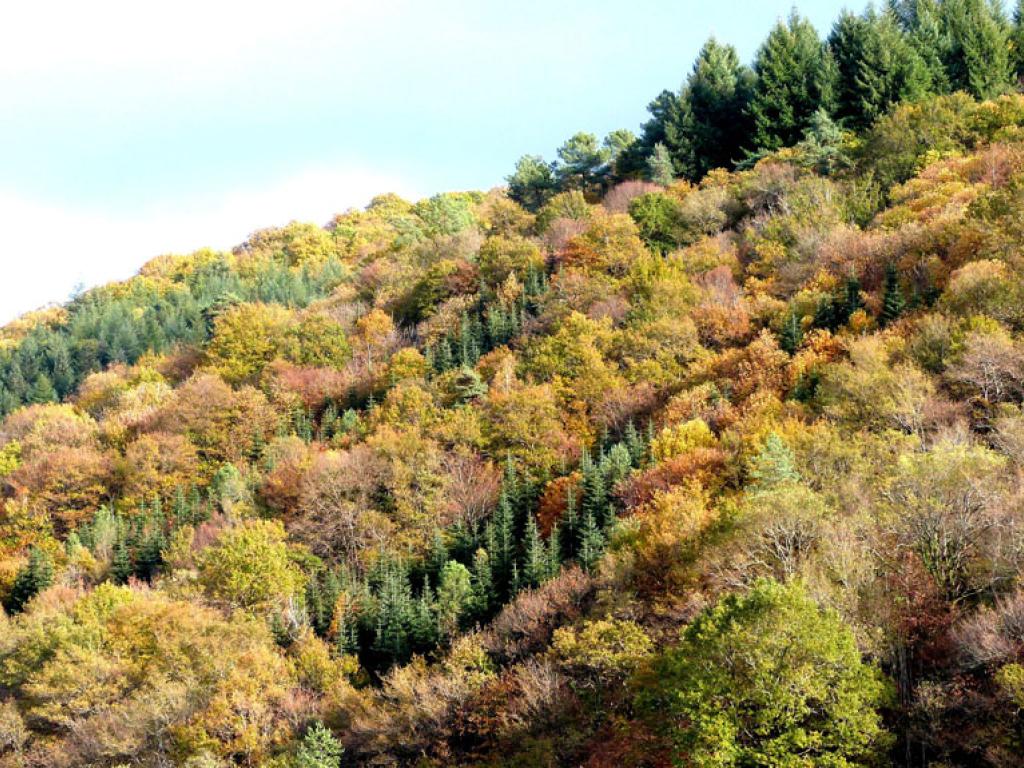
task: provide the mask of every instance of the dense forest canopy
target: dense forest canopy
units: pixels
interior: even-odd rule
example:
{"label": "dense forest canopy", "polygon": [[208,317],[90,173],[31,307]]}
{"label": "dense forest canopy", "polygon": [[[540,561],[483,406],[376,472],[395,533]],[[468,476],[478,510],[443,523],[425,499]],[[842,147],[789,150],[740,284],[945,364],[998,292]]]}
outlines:
{"label": "dense forest canopy", "polygon": [[0,328],[0,766],[339,768],[343,766],[1024,766],[1024,122],[1022,17],[988,0],[905,0],[840,16],[825,39],[796,12],[769,32],[750,67],[724,41],[708,40],[679,90],[656,95],[641,130],[569,137],[553,162],[526,154],[501,188],[408,201],[386,194],[321,226],[301,223],[256,232],[232,251],[156,257],[130,280],[97,288]]}

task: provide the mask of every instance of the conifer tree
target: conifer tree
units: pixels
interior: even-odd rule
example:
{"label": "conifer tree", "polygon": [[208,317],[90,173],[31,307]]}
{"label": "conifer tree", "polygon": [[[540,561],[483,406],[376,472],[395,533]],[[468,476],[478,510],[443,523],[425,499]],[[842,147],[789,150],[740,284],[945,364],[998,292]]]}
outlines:
{"label": "conifer tree", "polygon": [[448,338],[443,338],[439,343],[436,355],[434,359],[434,365],[435,369],[438,373],[442,373],[448,370],[454,366],[454,358],[451,345]]}
{"label": "conifer tree", "polygon": [[584,515],[590,515],[599,527],[605,527],[608,500],[603,473],[600,466],[589,460],[583,468],[582,499],[581,510]]}
{"label": "conifer tree", "polygon": [[329,621],[326,615],[325,604],[318,574],[313,573],[307,581],[305,592],[305,606],[310,625],[318,636],[324,636],[329,625]]}
{"label": "conifer tree", "polygon": [[336,433],[337,425],[339,418],[339,413],[336,403],[332,401],[328,403],[320,417],[319,438],[322,441],[329,441]]}
{"label": "conifer tree", "polygon": [[852,167],[852,159],[845,146],[846,138],[843,130],[829,115],[824,109],[819,108],[812,117],[810,125],[805,132],[804,138],[798,145],[802,165],[812,169],[823,175],[830,176],[842,169]]}
{"label": "conifer tree", "polygon": [[675,166],[670,153],[664,143],[658,142],[654,147],[651,155],[647,158],[646,165],[647,177],[653,182],[667,187],[673,183],[675,176]]}
{"label": "conifer tree", "polygon": [[468,313],[463,313],[460,329],[459,350],[459,361],[462,366],[472,369],[479,360],[482,348],[482,327],[477,316],[469,317]]}
{"label": "conifer tree", "polygon": [[497,593],[505,598],[510,595],[511,573],[515,558],[514,525],[514,514],[508,493],[504,489],[499,498],[498,506],[488,526],[489,531],[487,551],[492,557],[491,571]]}
{"label": "conifer tree", "polygon": [[999,8],[989,0],[944,0],[940,7],[940,17],[946,42],[944,62],[953,90],[963,90],[980,99],[990,99],[1008,90],[1013,79],[1012,63],[1010,57],[1010,27]]}
{"label": "conifer tree", "polygon": [[393,660],[404,659],[408,652],[409,626],[411,622],[412,602],[407,574],[402,566],[396,563],[386,562],[381,569],[380,582],[378,595],[379,605],[375,631],[374,649]]}
{"label": "conifer tree", "polygon": [[199,489],[195,485],[191,486],[188,498],[188,507],[191,517],[190,523],[197,524],[203,522],[209,519],[210,511],[206,505],[204,505]]}
{"label": "conifer tree", "polygon": [[834,106],[835,63],[811,23],[794,12],[786,23],[778,23],[759,50],[755,63],[757,81],[750,104],[750,114],[753,120],[753,150],[772,151],[784,146],[792,146],[802,138],[819,107],[830,113]]}
{"label": "conifer tree", "polygon": [[486,394],[488,389],[479,373],[472,368],[463,366],[456,371],[450,385],[450,392],[454,400],[453,404],[457,405],[467,403]]}
{"label": "conifer tree", "polygon": [[814,327],[827,328],[834,331],[847,323],[854,312],[862,308],[863,304],[860,294],[860,283],[856,276],[851,276],[846,282],[842,293],[829,299],[822,299],[817,306],[813,323]]}
{"label": "conifer tree", "polygon": [[555,578],[558,574],[561,568],[562,560],[561,525],[556,523],[553,527],[548,539],[547,546],[547,578]]}
{"label": "conifer tree", "polygon": [[29,387],[20,360],[15,359],[11,361],[8,374],[6,387],[11,394],[16,405],[20,405],[27,398]]}
{"label": "conifer tree", "polygon": [[[622,153],[617,164],[617,172],[624,177],[641,177],[647,174],[649,167],[647,161],[653,154],[658,144],[662,144],[666,149],[670,158],[675,157],[682,147],[681,132],[682,110],[681,100],[678,95],[668,90],[664,90],[648,105],[647,110],[652,117],[642,125],[640,138]],[[671,172],[672,178],[677,175],[678,169],[673,168]]]}
{"label": "conifer tree", "polygon": [[621,176],[619,172],[619,163],[631,146],[636,143],[637,138],[633,132],[627,129],[617,129],[606,135],[602,142],[602,146],[607,153],[607,169],[608,181],[619,181],[626,177]]}
{"label": "conifer tree", "polygon": [[523,584],[529,588],[537,587],[545,580],[548,569],[548,561],[546,549],[540,536],[534,515],[528,515],[523,545],[524,549],[522,575]]}
{"label": "conifer tree", "polygon": [[795,354],[802,341],[803,333],[800,320],[795,310],[791,310],[782,328],[779,338],[779,346],[785,351],[791,355]]}
{"label": "conifer tree", "polygon": [[495,597],[494,592],[490,558],[486,550],[480,547],[474,554],[472,564],[472,609],[476,616],[481,617],[489,615]]}
{"label": "conifer tree", "polygon": [[514,459],[510,452],[506,454],[502,484],[502,492],[511,508],[515,510],[519,509],[522,505],[523,499],[523,490]]}
{"label": "conifer tree", "polygon": [[344,750],[341,744],[325,726],[318,721],[314,723],[308,728],[301,741],[295,755],[295,768],[339,768]]}
{"label": "conifer tree", "polygon": [[123,538],[119,538],[114,547],[110,573],[112,581],[116,584],[126,584],[134,571],[127,543]]}
{"label": "conifer tree", "polygon": [[555,166],[555,177],[561,190],[579,190],[589,197],[600,189],[605,180],[611,155],[610,151],[599,143],[595,135],[584,132],[578,132],[568,139],[557,151],[559,160]]}
{"label": "conifer tree", "polygon": [[945,63],[945,58],[949,44],[940,16],[939,0],[890,0],[888,12],[896,18],[899,25],[908,36],[908,40],[917,52],[923,62],[933,91],[937,93],[949,93],[950,83]]}
{"label": "conifer tree", "polygon": [[887,267],[884,287],[883,304],[879,322],[883,327],[893,322],[902,314],[906,306],[906,302],[901,289],[897,269],[891,264]]}
{"label": "conifer tree", "polygon": [[133,574],[142,579],[151,580],[156,574],[163,562],[163,551],[166,546],[166,537],[161,523],[152,522],[144,533],[137,548],[132,569]]}
{"label": "conifer tree", "polygon": [[861,285],[859,280],[856,276],[852,276],[847,279],[845,287],[844,312],[847,322],[852,315],[863,307],[863,302],[860,295]]}
{"label": "conifer tree", "polygon": [[71,362],[67,344],[62,336],[54,336],[49,345],[48,356],[49,357],[52,383],[59,400],[71,394],[75,386],[75,377]]}
{"label": "conifer tree", "polygon": [[277,611],[271,616],[270,625],[271,634],[275,642],[280,648],[285,649],[289,648],[294,640],[293,635],[281,614]]}
{"label": "conifer tree", "polygon": [[20,405],[20,398],[7,386],[0,382],[0,416],[5,416]]}
{"label": "conifer tree", "polygon": [[298,406],[293,411],[293,425],[294,433],[306,443],[310,443],[313,438],[313,430],[312,421],[308,409],[303,406]]}
{"label": "conifer tree", "polygon": [[836,23],[829,38],[829,46],[837,64],[837,116],[852,128],[861,129],[869,125],[896,103],[921,97],[931,89],[931,76],[928,68],[917,49],[908,41],[899,27],[894,14],[878,14],[871,8],[859,17],[845,11]]}
{"label": "conifer tree", "polygon": [[1010,35],[1011,51],[1011,63],[1016,84],[1019,86],[1024,76],[1024,0],[1017,0],[1013,15]]}
{"label": "conifer tree", "polygon": [[442,568],[449,559],[449,552],[440,529],[435,529],[431,541],[430,551],[427,556],[425,565],[427,572],[431,578],[436,580],[439,576]]}
{"label": "conifer tree", "polygon": [[13,613],[20,612],[32,597],[51,586],[54,581],[54,566],[51,557],[43,550],[34,546],[29,551],[28,564],[17,573],[7,603],[7,610]]}
{"label": "conifer tree", "polygon": [[513,599],[523,588],[521,576],[518,562],[513,560],[512,565],[510,583],[507,598],[509,600]]}
{"label": "conifer tree", "polygon": [[625,441],[614,444],[601,464],[601,471],[604,478],[604,484],[606,491],[606,495],[610,495],[618,483],[630,474],[634,465],[632,455]]}
{"label": "conifer tree", "polygon": [[486,326],[488,346],[492,348],[503,343],[511,338],[510,317],[500,302],[494,302],[487,308],[486,317]]}
{"label": "conifer tree", "polygon": [[334,621],[337,602],[342,590],[341,582],[337,574],[334,570],[328,570],[324,576],[321,591],[321,600],[323,608],[322,612],[323,618],[323,629],[322,636],[327,636]]}
{"label": "conifer tree", "polygon": [[527,155],[520,158],[517,163],[513,174],[507,178],[509,197],[527,210],[536,213],[556,191],[556,185],[552,166],[537,155]]}
{"label": "conifer tree", "polygon": [[358,653],[360,649],[359,644],[357,620],[347,611],[344,611],[335,617],[334,623],[335,631],[335,644],[337,649],[340,654]]}
{"label": "conifer tree", "polygon": [[44,373],[40,373],[36,378],[28,394],[27,401],[33,404],[42,404],[56,401],[58,398],[57,393],[49,377]]}
{"label": "conifer tree", "polygon": [[826,297],[818,300],[812,322],[813,327],[834,330],[840,326],[841,310],[837,311],[836,302],[831,298]]}
{"label": "conifer tree", "polygon": [[605,541],[604,535],[593,515],[588,512],[583,517],[580,530],[580,541],[578,559],[581,565],[587,570],[591,570],[604,551]]}
{"label": "conifer tree", "polygon": [[578,550],[580,532],[575,490],[572,486],[567,489],[566,508],[560,526],[562,550],[562,557],[563,561],[575,558]]}
{"label": "conifer tree", "polygon": [[642,464],[646,451],[646,446],[643,439],[640,435],[632,419],[630,419],[624,431],[624,441],[630,456],[631,462],[634,467],[638,467]]}
{"label": "conifer tree", "polygon": [[438,625],[437,612],[440,607],[437,603],[428,579],[425,575],[420,595],[416,602],[411,621],[410,637],[416,648],[424,650],[430,649],[436,644],[438,637]]}
{"label": "conifer tree", "polygon": [[788,446],[777,433],[771,432],[767,437],[761,450],[752,460],[748,474],[750,479],[751,488],[756,491],[762,491],[769,490],[777,486],[800,481],[800,476],[795,465],[795,457]]}
{"label": "conifer tree", "polygon": [[755,78],[750,68],[742,64],[735,49],[729,45],[722,45],[712,38],[705,43],[700,52],[681,94],[681,119],[679,131],[680,145],[675,164],[692,180],[700,180],[713,168],[731,168],[742,156],[742,150],[751,130],[748,108],[753,93]]}

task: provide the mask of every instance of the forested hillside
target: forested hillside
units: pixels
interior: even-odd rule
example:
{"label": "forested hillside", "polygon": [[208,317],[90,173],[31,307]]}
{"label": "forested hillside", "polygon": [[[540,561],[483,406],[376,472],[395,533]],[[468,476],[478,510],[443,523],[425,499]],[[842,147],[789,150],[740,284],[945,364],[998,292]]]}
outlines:
{"label": "forested hillside", "polygon": [[499,189],[441,194],[414,203],[386,194],[329,222],[260,230],[232,251],[156,257],[129,281],[103,286],[0,328],[0,766],[337,768],[341,766],[830,766],[1024,766],[1024,120],[1022,24],[985,0],[910,0],[839,18],[825,40],[796,13],[771,31],[750,68],[724,42],[708,41],[680,90],[658,94],[639,134],[573,135],[552,162],[527,154]]}

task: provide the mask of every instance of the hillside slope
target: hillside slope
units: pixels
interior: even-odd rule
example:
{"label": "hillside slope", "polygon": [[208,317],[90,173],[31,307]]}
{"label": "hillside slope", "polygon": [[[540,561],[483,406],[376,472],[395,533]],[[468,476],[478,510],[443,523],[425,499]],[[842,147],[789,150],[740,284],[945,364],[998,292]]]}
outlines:
{"label": "hillside slope", "polygon": [[66,305],[25,316],[0,331],[0,600],[0,766],[449,765],[1019,765],[1024,722],[1024,506],[1024,95],[977,101],[961,93],[901,104],[856,133],[819,114],[800,142],[691,182],[564,183],[536,199],[509,189],[440,195],[413,204],[388,194],[321,227],[301,223],[255,233],[235,250],[155,258],[132,280],[87,291]]}

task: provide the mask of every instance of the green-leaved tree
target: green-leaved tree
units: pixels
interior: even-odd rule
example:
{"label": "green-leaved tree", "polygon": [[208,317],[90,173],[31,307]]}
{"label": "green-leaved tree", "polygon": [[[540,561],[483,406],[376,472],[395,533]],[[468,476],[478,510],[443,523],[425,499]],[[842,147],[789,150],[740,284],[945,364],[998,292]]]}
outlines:
{"label": "green-leaved tree", "polygon": [[881,764],[890,741],[878,711],[887,699],[888,687],[878,670],[862,660],[851,631],[834,611],[820,609],[799,584],[784,586],[772,581],[759,581],[747,594],[727,596],[700,614],[686,630],[679,644],[662,654],[637,681],[641,686],[635,703],[667,741],[680,764],[701,768],[738,768],[748,766],[826,766],[840,768]]}

